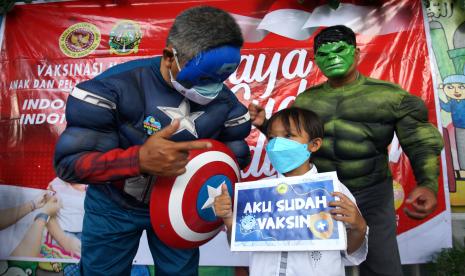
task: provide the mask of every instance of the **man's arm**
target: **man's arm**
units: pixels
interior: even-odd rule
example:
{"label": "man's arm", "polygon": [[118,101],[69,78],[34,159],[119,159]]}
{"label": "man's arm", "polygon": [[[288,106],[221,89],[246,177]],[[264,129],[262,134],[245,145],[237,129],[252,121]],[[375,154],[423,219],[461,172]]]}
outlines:
{"label": "man's arm", "polygon": [[150,137],[145,141],[141,140],[142,145],[135,145],[125,149],[120,148],[119,138],[118,111],[117,93],[102,85],[93,85],[93,89],[99,89],[99,95],[79,88],[69,96],[66,109],[67,127],[61,136],[56,146],[54,163],[57,174],[60,178],[68,182],[89,183],[105,183],[138,175],[143,173],[162,176],[175,176],[184,173],[188,158],[189,151],[195,149],[205,149],[212,146],[209,142],[196,141],[182,142],[174,142],[169,139],[179,128],[179,121],[176,120]]}
{"label": "man's arm", "polygon": [[44,206],[50,197],[50,193],[44,191],[40,193],[37,197],[32,200],[15,207],[10,208],[1,210],[2,215],[0,219],[0,231],[14,224],[28,214],[33,211]]}
{"label": "man's arm", "polygon": [[0,220],[0,230],[2,230],[14,224],[23,217],[33,211],[34,209],[32,201],[28,201],[22,205],[6,209],[1,209],[2,216]]}
{"label": "man's arm", "polygon": [[33,222],[18,246],[14,250],[11,254],[11,256],[22,256],[39,257],[41,241],[42,241],[43,230],[44,230],[50,218],[51,217],[56,216],[57,213],[62,206],[61,202],[56,196],[52,196],[52,197],[48,199],[47,203],[40,209]]}
{"label": "man's arm", "polygon": [[223,126],[223,128],[219,136],[219,140],[226,144],[233,152],[235,155],[242,170],[250,163],[250,151],[247,143],[245,140],[250,133],[251,127],[250,115],[246,107],[241,104],[237,99],[231,91],[231,107],[228,113],[227,118]]}
{"label": "man's arm", "polygon": [[101,183],[117,179],[139,175],[138,156],[139,146],[134,146],[127,149],[120,149],[116,118],[117,107],[116,92],[96,81],[97,84],[93,84],[94,88],[99,90],[99,94],[76,87],[68,98],[66,110],[67,127],[58,140],[56,147],[54,163],[57,174],[60,178],[68,182]]}
{"label": "man's arm", "polygon": [[409,158],[418,186],[409,196],[405,203],[412,204],[413,210],[406,209],[406,214],[413,218],[422,219],[434,211],[436,204],[436,199],[435,195],[438,190],[439,164],[439,155],[443,147],[443,141],[438,129],[428,121],[428,113],[425,105],[421,99],[412,95],[406,95],[399,104],[398,113],[398,119],[395,125],[395,130],[402,148]]}
{"label": "man's arm", "polygon": [[437,128],[428,121],[428,112],[425,105],[421,99],[411,95],[404,97],[399,106],[399,113],[401,116],[396,123],[395,128],[396,133],[402,148],[409,158],[417,181],[418,185],[427,187],[436,192],[438,188],[437,180],[439,175],[439,156],[443,146],[443,142],[442,137]]}

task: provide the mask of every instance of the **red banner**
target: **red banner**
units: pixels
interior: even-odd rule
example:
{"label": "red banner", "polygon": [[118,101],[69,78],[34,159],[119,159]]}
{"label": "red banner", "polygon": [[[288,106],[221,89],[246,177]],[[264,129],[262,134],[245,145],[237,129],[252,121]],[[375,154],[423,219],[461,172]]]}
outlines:
{"label": "red banner", "polygon": [[[241,65],[226,83],[246,106],[253,101],[265,106],[269,115],[292,104],[297,94],[325,79],[313,62],[313,37],[320,27],[337,24],[346,24],[357,32],[357,44],[361,51],[360,70],[365,75],[400,84],[407,91],[422,98],[429,110],[430,121],[436,123],[435,100],[422,12],[421,1],[399,1],[381,2],[377,7],[369,6],[363,1],[346,1],[336,10],[332,10],[322,1],[279,0],[275,1],[224,1],[99,1],[91,4],[86,1],[48,3],[16,6],[6,19],[0,58],[0,170],[0,184],[44,189],[55,176],[52,165],[55,142],[65,126],[64,110],[67,97],[72,87],[81,81],[92,78],[113,65],[133,59],[161,54],[168,31],[178,13],[192,6],[206,4],[221,8],[233,14],[243,31],[246,42],[242,50]],[[402,210],[404,198],[416,185],[408,159],[394,138],[390,151],[391,167],[395,181],[396,209]],[[266,138],[254,129],[248,139],[253,155],[251,165],[241,172],[246,181],[269,176],[275,173],[265,158],[263,146]],[[409,219],[402,211],[398,211],[398,234],[402,233],[426,222]],[[438,207],[431,219],[446,210],[442,175],[439,180]]]}

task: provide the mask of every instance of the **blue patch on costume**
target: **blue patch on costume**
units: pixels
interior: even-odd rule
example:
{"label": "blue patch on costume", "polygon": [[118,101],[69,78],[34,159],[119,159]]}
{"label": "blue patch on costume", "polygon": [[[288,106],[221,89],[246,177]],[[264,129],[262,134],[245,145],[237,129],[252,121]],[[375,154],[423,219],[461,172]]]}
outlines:
{"label": "blue patch on costume", "polygon": [[161,129],[161,123],[158,121],[152,116],[147,116],[143,123],[143,126],[149,136]]}

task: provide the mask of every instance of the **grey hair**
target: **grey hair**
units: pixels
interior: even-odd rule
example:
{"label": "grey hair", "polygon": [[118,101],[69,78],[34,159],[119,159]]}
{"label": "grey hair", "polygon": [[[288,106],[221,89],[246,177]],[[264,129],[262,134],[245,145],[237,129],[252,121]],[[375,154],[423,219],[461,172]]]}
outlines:
{"label": "grey hair", "polygon": [[220,9],[208,6],[197,6],[184,11],[177,16],[169,32],[166,44],[176,49],[180,63],[187,62],[201,52],[213,48],[225,45],[230,45],[242,47],[243,43],[243,39],[241,31],[238,25],[232,16],[226,12]]}

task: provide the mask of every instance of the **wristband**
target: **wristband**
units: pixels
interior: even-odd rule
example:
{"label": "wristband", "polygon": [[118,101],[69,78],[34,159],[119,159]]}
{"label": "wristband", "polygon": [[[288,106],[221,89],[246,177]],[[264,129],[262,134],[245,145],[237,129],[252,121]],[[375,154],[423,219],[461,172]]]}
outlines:
{"label": "wristband", "polygon": [[43,221],[47,224],[49,222],[50,218],[50,216],[44,213],[40,213],[36,215],[34,219],[34,221],[38,219],[44,220]]}

